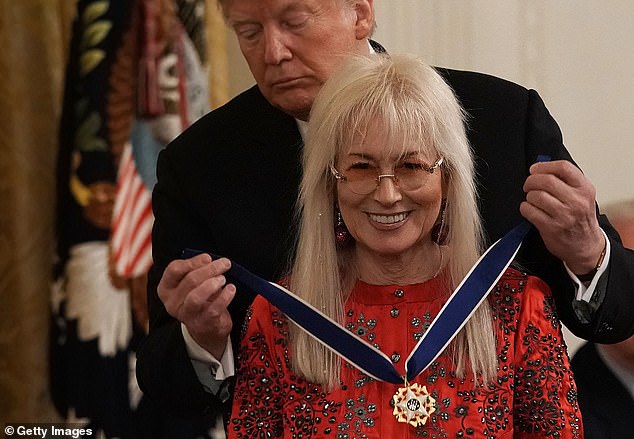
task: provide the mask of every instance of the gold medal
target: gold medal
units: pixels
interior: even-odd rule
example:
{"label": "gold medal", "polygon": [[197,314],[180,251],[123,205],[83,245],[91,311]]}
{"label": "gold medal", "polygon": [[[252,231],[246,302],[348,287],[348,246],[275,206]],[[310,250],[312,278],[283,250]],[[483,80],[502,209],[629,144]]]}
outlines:
{"label": "gold medal", "polygon": [[399,422],[405,422],[417,427],[425,424],[431,415],[435,410],[435,399],[431,397],[425,386],[421,386],[416,383],[409,385],[405,380],[405,387],[400,387],[393,397],[394,407],[393,413]]}

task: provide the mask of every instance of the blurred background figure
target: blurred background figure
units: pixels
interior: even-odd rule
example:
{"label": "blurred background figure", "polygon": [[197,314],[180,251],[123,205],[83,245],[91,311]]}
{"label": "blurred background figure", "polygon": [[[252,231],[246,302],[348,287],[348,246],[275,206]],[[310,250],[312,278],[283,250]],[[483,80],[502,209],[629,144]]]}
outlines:
{"label": "blurred background figure", "polygon": [[[578,350],[571,362],[578,388],[580,405],[586,437],[594,439],[617,439],[631,437],[634,433],[634,336],[624,341],[610,345],[586,343]],[[624,202],[611,204],[603,207],[613,226],[619,233],[625,247],[634,249],[634,199]],[[633,310],[623,310],[631,313]]]}
{"label": "blurred background figure", "polygon": [[108,438],[209,437],[210,421],[184,423],[162,415],[142,397],[135,378],[135,349],[147,330],[146,275],[151,263],[151,231],[153,220],[151,209],[151,190],[155,181],[155,169],[158,152],[184,129],[209,110],[203,28],[204,0],[138,0],[123,2],[80,0],[77,6],[67,67],[58,161],[57,254],[52,299],[53,318],[50,378],[52,399],[63,420],[84,424]]}

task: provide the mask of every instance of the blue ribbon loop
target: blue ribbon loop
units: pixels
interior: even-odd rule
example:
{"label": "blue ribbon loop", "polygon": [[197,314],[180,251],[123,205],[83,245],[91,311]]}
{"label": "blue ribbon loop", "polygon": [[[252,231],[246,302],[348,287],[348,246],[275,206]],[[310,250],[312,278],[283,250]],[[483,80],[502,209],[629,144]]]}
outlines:
{"label": "blue ribbon loop", "polygon": [[[410,355],[406,363],[406,377],[409,382],[432,363],[451,341],[495,285],[515,256],[523,239],[531,227],[528,222],[523,221],[490,247],[471,270],[452,294]],[[337,354],[368,375],[378,380],[399,384],[405,379],[397,372],[389,358],[383,353],[283,287],[265,280],[232,261],[231,269],[225,274],[229,280],[254,293],[262,296],[281,311],[291,320]],[[199,252],[187,249],[183,256],[190,257]],[[216,259],[220,257],[212,254],[212,258]]]}
{"label": "blue ribbon loop", "polygon": [[[453,339],[493,288],[511,263],[518,251],[523,240],[531,228],[531,224],[524,220],[496,242],[485,252],[452,294],[422,337],[406,361],[406,377],[399,375],[388,356],[377,349],[283,287],[265,280],[232,261],[231,269],[225,274],[229,280],[254,293],[262,296],[281,311],[291,320],[344,359],[374,379],[397,384],[403,383],[405,378],[410,382],[434,361]],[[190,257],[201,252],[187,249],[183,253],[183,257]],[[549,161],[551,157],[540,155],[536,161]],[[211,255],[215,260],[220,256]]]}

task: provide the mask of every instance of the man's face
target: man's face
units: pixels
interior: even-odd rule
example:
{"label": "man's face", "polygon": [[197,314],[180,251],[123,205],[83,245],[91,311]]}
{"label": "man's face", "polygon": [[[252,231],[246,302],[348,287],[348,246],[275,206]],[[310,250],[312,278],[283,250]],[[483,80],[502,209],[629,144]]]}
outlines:
{"label": "man's face", "polygon": [[[634,336],[631,337],[622,342],[603,346],[604,352],[606,352],[623,367],[630,371],[634,371]],[[634,218],[626,216],[618,216],[611,220],[613,226],[619,234],[622,240],[623,246],[630,249],[634,249]]]}
{"label": "man's face", "polygon": [[351,53],[369,53],[367,39],[370,35],[373,22],[372,0],[359,1],[339,0],[231,0],[225,3],[225,15],[236,34],[242,52],[262,93],[272,105],[297,118],[306,120],[315,97],[323,84],[330,75],[341,63],[345,56]]}
{"label": "man's face", "polygon": [[621,238],[624,247],[631,249],[634,249],[634,218],[628,217],[618,217],[613,220],[611,219],[613,226],[619,234]]}

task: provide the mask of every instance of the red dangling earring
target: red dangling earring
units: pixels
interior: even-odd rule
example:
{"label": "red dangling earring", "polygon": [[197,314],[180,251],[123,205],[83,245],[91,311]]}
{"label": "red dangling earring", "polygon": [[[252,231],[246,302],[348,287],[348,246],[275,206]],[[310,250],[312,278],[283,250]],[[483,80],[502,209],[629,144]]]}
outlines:
{"label": "red dangling earring", "polygon": [[335,208],[335,227],[334,227],[336,243],[338,247],[345,247],[351,242],[352,238],[343,219],[340,211],[337,205]]}
{"label": "red dangling earring", "polygon": [[446,242],[449,230],[449,227],[445,220],[447,203],[447,198],[442,198],[439,216],[439,218],[434,225],[431,231],[431,237],[432,241],[439,245],[444,245]]}

